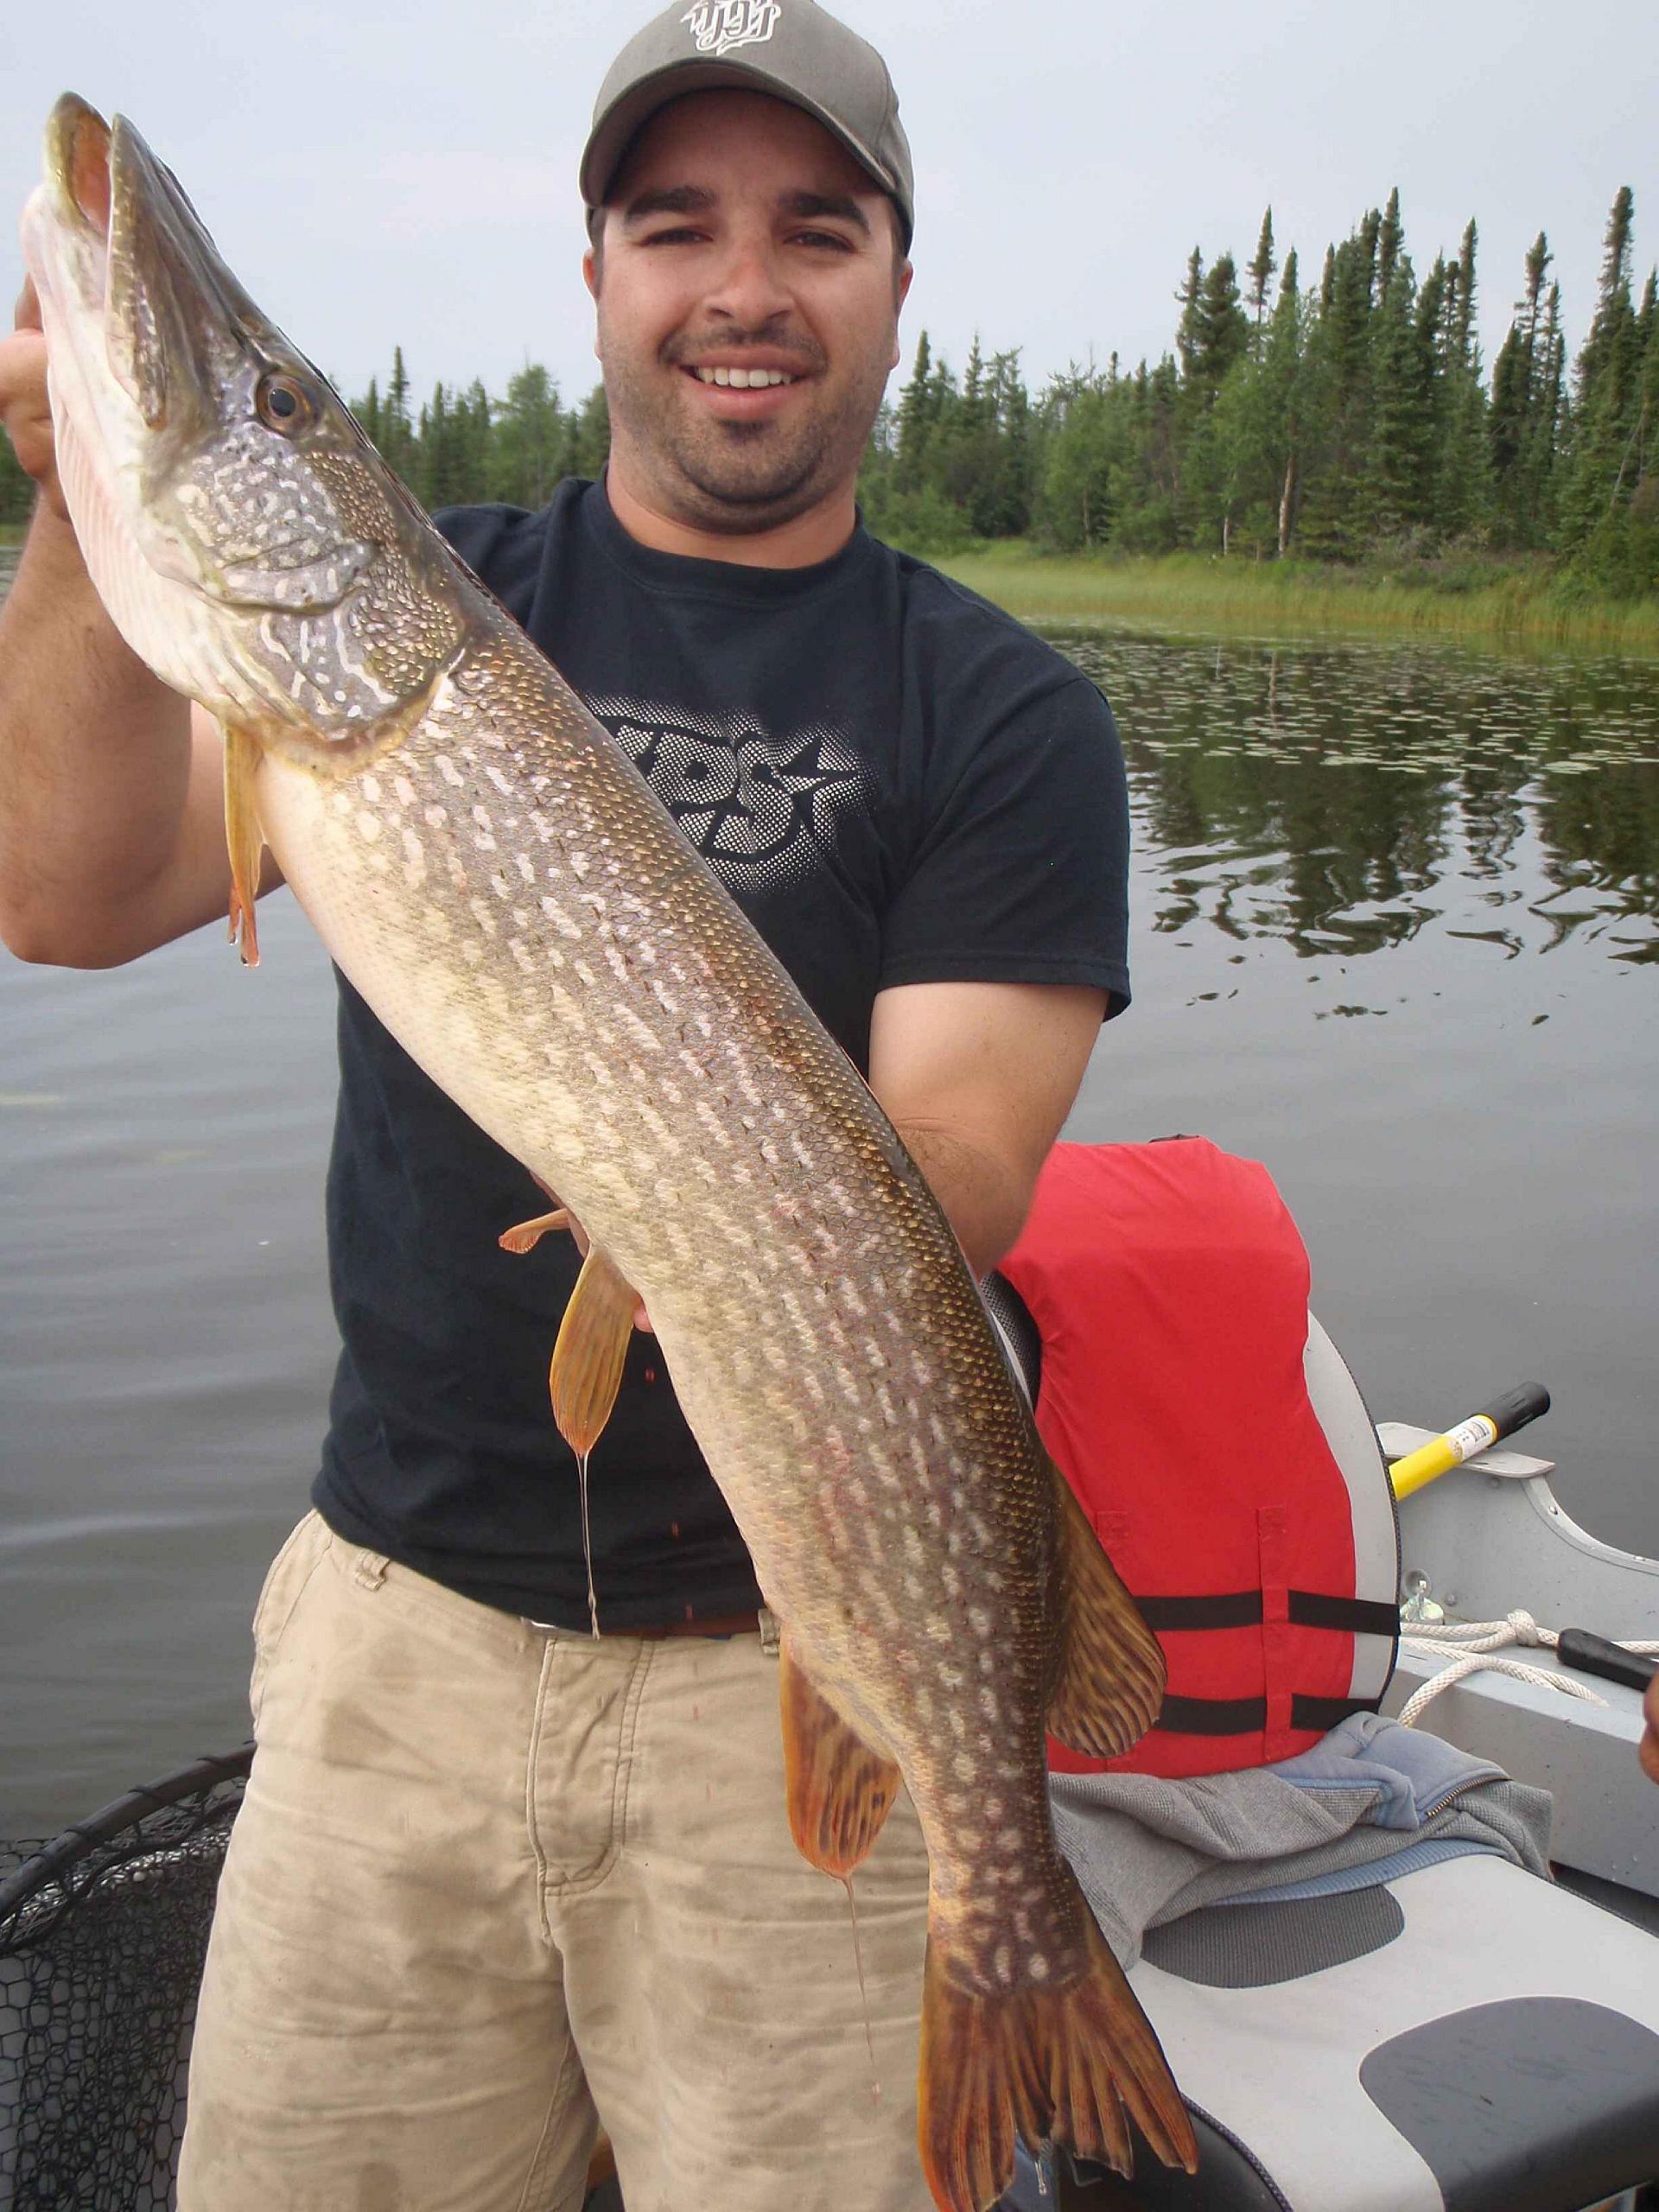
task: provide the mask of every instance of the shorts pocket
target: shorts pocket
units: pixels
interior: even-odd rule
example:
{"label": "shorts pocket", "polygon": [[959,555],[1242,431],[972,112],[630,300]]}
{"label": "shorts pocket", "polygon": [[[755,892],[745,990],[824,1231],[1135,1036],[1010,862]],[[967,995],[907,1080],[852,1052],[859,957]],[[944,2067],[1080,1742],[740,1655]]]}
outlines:
{"label": "shorts pocket", "polygon": [[250,1684],[250,1705],[256,1725],[258,1719],[266,1678],[296,1605],[333,1536],[315,1508],[303,1516],[283,1544],[266,1574],[253,1615],[254,1662]]}

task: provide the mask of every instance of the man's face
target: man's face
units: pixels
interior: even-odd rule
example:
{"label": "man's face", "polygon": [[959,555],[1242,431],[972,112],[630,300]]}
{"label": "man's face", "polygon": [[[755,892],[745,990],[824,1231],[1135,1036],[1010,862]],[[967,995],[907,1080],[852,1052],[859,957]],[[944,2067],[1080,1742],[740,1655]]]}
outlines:
{"label": "man's face", "polygon": [[606,204],[601,252],[588,255],[584,270],[597,304],[598,345],[610,410],[613,454],[632,489],[660,512],[702,529],[744,534],[791,521],[852,484],[897,348],[897,317],[910,272],[896,255],[892,204],[838,143],[804,111],[762,94],[722,91],[685,96],[658,112],[639,135]]}

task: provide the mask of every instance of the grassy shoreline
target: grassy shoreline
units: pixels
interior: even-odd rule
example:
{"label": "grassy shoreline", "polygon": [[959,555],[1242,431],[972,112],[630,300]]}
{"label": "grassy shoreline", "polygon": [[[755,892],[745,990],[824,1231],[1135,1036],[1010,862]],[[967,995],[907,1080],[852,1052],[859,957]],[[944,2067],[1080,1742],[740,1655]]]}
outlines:
{"label": "grassy shoreline", "polygon": [[[1659,658],[1659,598],[1618,601],[1566,591],[1540,566],[1478,561],[1360,565],[1351,568],[1181,555],[1109,561],[1094,556],[1044,554],[1020,540],[929,557],[947,573],[1024,620],[1056,625],[1113,624],[1252,633],[1434,637],[1516,647],[1555,647]],[[28,525],[0,522],[0,550],[21,546]]]}
{"label": "grassy shoreline", "polygon": [[1418,636],[1521,646],[1551,645],[1639,656],[1659,655],[1659,599],[1620,601],[1567,593],[1538,568],[1472,562],[1338,567],[1182,555],[1112,561],[1085,556],[1048,555],[1015,542],[930,558],[948,574],[1025,620],[1053,624],[1126,624],[1291,635],[1355,633],[1389,637]]}

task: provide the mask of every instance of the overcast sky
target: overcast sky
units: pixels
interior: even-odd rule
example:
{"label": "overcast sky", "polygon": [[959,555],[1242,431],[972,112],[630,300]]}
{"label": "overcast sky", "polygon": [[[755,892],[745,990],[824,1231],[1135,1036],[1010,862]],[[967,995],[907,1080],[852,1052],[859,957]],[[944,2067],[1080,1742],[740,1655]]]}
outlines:
{"label": "overcast sky", "polygon": [[[1325,245],[1399,184],[1408,248],[1420,274],[1478,218],[1482,334],[1488,362],[1502,339],[1530,239],[1548,231],[1575,349],[1592,308],[1606,212],[1618,185],[1634,188],[1638,280],[1659,254],[1659,3],[1640,0],[1396,0],[1376,8],[1319,0],[843,0],[838,12],[885,50],[916,155],[918,270],[902,337],[907,361],[923,327],[958,367],[977,328],[988,349],[1020,345],[1033,385],[1071,359],[1156,357],[1172,343],[1174,291],[1192,245],[1248,260],[1269,202],[1281,255],[1294,243],[1313,282]],[[350,393],[403,342],[416,391],[480,374],[495,392],[526,358],[545,361],[570,396],[594,378],[575,173],[596,86],[615,51],[650,11],[629,0],[548,0],[529,10],[495,0],[410,0],[397,8],[289,0],[266,9],[181,0],[8,0],[0,25],[0,199],[18,208],[38,173],[40,126],[62,89],[129,115],[177,173],[252,296]],[[15,294],[22,260],[8,220],[0,250],[0,283]]]}

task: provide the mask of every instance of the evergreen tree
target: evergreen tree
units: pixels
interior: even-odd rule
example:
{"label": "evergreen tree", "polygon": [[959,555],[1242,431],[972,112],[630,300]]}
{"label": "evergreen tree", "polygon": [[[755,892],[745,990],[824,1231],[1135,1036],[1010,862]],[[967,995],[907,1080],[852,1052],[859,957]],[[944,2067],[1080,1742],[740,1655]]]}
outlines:
{"label": "evergreen tree", "polygon": [[1432,518],[1444,537],[1475,537],[1487,528],[1491,508],[1486,408],[1476,324],[1478,230],[1471,218],[1463,234],[1457,262],[1447,266],[1437,366],[1439,383],[1439,431]]}
{"label": "evergreen tree", "polygon": [[595,481],[602,475],[609,453],[610,435],[608,408],[602,383],[594,385],[575,414],[567,416],[567,435],[564,458],[560,474]]}
{"label": "evergreen tree", "polygon": [[416,460],[413,427],[410,411],[410,385],[401,346],[394,346],[393,368],[380,415],[380,435],[376,443],[388,466],[419,496],[418,489],[411,481]]}
{"label": "evergreen tree", "polygon": [[[1629,186],[1617,194],[1609,218],[1596,311],[1575,367],[1568,462],[1562,500],[1562,532],[1568,549],[1581,554],[1591,539],[1610,525],[1624,490],[1640,404],[1641,338],[1630,296],[1634,200]],[[1579,564],[1589,574],[1606,565],[1599,555]]]}
{"label": "evergreen tree", "polygon": [[1274,255],[1271,206],[1264,213],[1255,255],[1246,269],[1249,282],[1243,298],[1259,341],[1268,305],[1268,294],[1272,278],[1278,266]]}
{"label": "evergreen tree", "polygon": [[1393,276],[1403,247],[1403,228],[1400,213],[1398,186],[1392,188],[1379,227],[1377,241],[1377,302],[1380,307],[1387,300]]}
{"label": "evergreen tree", "polygon": [[1176,350],[1183,378],[1190,378],[1199,341],[1200,297],[1204,276],[1203,259],[1199,247],[1195,246],[1189,258],[1183,288],[1175,296],[1181,308],[1176,339]]}
{"label": "evergreen tree", "polygon": [[902,495],[920,490],[927,450],[943,401],[943,394],[935,374],[928,333],[921,332],[912,376],[902,391],[898,417],[893,475],[894,489]]}
{"label": "evergreen tree", "polygon": [[1304,547],[1320,558],[1345,560],[1356,557],[1363,546],[1360,494],[1369,461],[1371,389],[1370,327],[1380,218],[1374,210],[1329,258],[1319,312],[1310,331],[1307,353],[1306,471],[1301,528]]}
{"label": "evergreen tree", "polygon": [[508,381],[505,397],[497,412],[489,470],[491,496],[537,512],[548,502],[563,468],[565,456],[565,421],[556,385],[543,365],[528,363]]}
{"label": "evergreen tree", "polygon": [[[1431,344],[1416,315],[1417,289],[1411,262],[1397,241],[1397,194],[1389,201],[1395,233],[1392,247],[1381,259],[1388,275],[1382,280],[1371,341],[1372,400],[1363,486],[1363,524],[1370,539],[1394,539],[1432,520],[1436,396],[1435,361]],[[1389,231],[1386,221],[1381,245],[1388,249]]]}
{"label": "evergreen tree", "polygon": [[1560,368],[1558,332],[1548,317],[1558,311],[1559,296],[1554,287],[1546,299],[1545,279],[1552,257],[1545,234],[1540,233],[1526,256],[1524,291],[1493,368],[1488,425],[1495,521],[1501,543],[1521,548],[1546,543],[1553,518],[1554,468],[1560,404]]}

